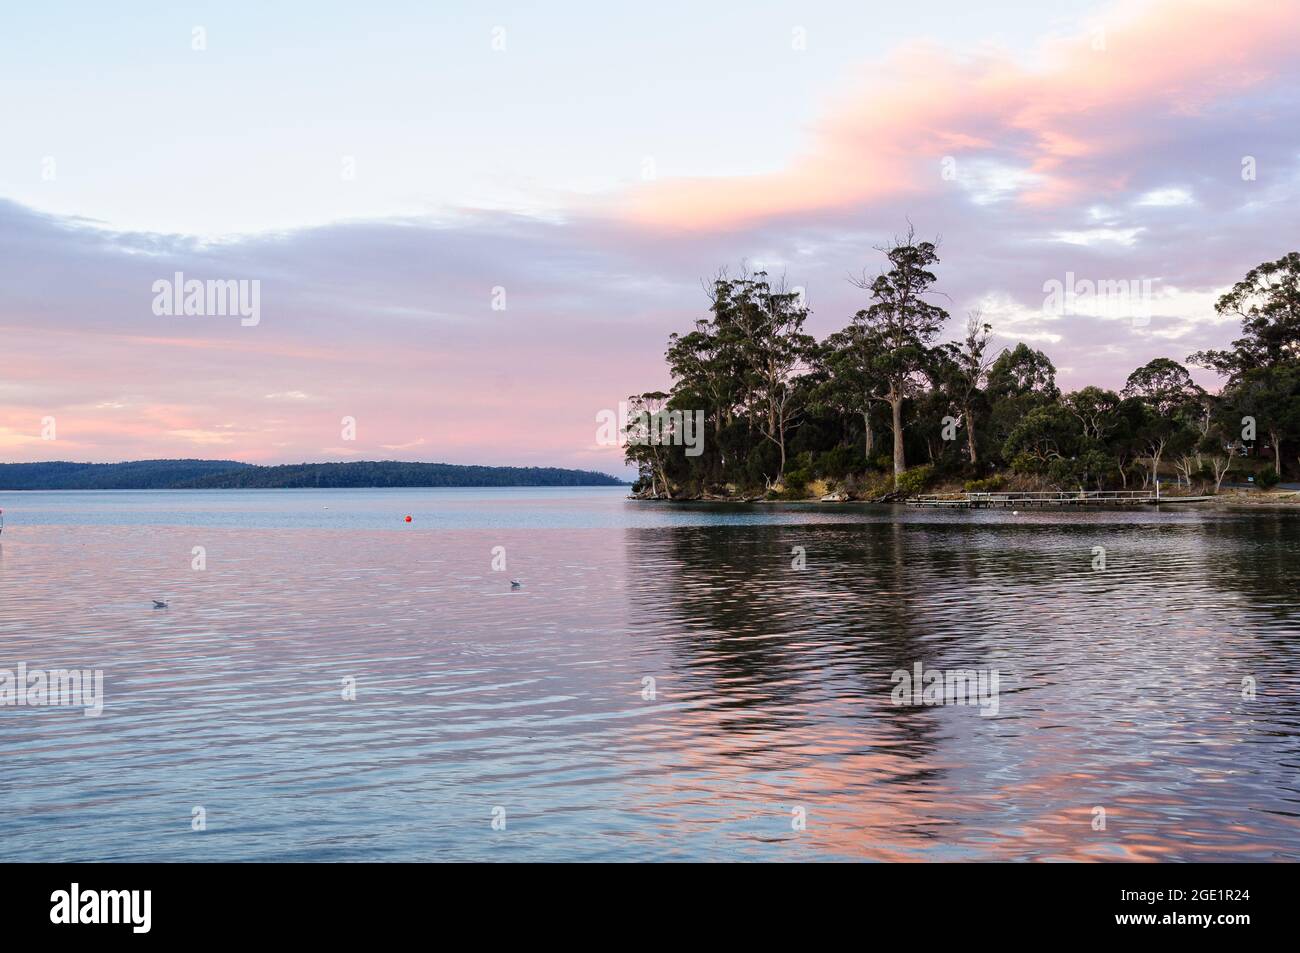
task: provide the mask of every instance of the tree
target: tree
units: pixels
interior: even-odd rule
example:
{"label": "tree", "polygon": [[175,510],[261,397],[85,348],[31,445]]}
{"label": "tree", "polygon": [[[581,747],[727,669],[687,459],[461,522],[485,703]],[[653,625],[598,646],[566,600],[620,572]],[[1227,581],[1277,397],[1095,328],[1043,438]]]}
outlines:
{"label": "tree", "polygon": [[1195,414],[1204,392],[1192,379],[1184,366],[1168,358],[1156,358],[1129,374],[1122,396],[1138,399],[1162,417],[1177,416],[1186,421]]}
{"label": "tree", "polygon": [[1223,433],[1214,426],[1200,442],[1197,449],[1208,462],[1208,466],[1214,480],[1214,490],[1216,494],[1220,492],[1222,483],[1232,466],[1237,445],[1236,441],[1229,441]]}
{"label": "tree", "polygon": [[1110,416],[1111,425],[1106,435],[1105,446],[1120,478],[1122,488],[1128,489],[1127,479],[1130,469],[1142,455],[1144,448],[1142,441],[1142,431],[1148,412],[1144,405],[1133,399],[1121,399],[1118,405]]}
{"label": "tree", "polygon": [[[989,426],[993,446],[1002,448],[1016,426],[1031,410],[1058,402],[1060,394],[1055,382],[1055,367],[1044,353],[1019,342],[1015,348],[1003,351],[992,364],[987,375],[986,395],[989,405]],[[1004,462],[1010,464],[1010,458],[1004,458]]]}
{"label": "tree", "polygon": [[[803,330],[809,313],[801,298],[760,271],[732,277],[722,270],[706,285],[710,311],[683,334],[671,336],[666,354],[673,387],[632,398],[633,407],[658,424],[627,450],[649,492],[670,496],[710,494],[719,486],[744,495],[780,482],[788,495],[817,479],[842,480],[849,492],[881,457],[879,436],[887,425],[893,431],[892,471],[896,489],[909,460],[928,460],[936,477],[951,479],[961,470],[1009,465],[1063,486],[1125,486],[1137,466],[1147,487],[1173,469],[1183,483],[1223,484],[1237,456],[1254,451],[1256,436],[1275,451],[1274,466],[1255,479],[1276,481],[1298,458],[1282,454],[1300,442],[1300,252],[1258,267],[1219,300],[1219,311],[1240,315],[1244,331],[1231,349],[1204,352],[1189,359],[1227,375],[1220,395],[1207,394],[1180,363],[1162,356],[1133,371],[1120,393],[1089,385],[1062,396],[1051,358],[1023,342],[994,355],[991,329],[975,311],[956,340],[936,343],[947,313],[933,301],[937,251],[910,231],[879,250],[886,256],[881,274],[852,281],[871,298],[849,323],[820,343]],[[694,436],[703,416],[704,447]]]}
{"label": "tree", "polygon": [[1272,421],[1266,428],[1274,455],[1275,472],[1281,477],[1284,440],[1300,435],[1300,419],[1291,404],[1294,396],[1293,371],[1300,362],[1300,252],[1292,252],[1273,262],[1265,262],[1253,269],[1216,303],[1216,311],[1223,315],[1235,315],[1241,319],[1242,334],[1229,349],[1201,351],[1188,356],[1189,363],[1215,370],[1226,376],[1225,395],[1241,401],[1245,392],[1252,392],[1256,403]]}
{"label": "tree", "polygon": [[945,377],[954,402],[960,410],[962,423],[966,430],[968,458],[973,467],[978,465],[978,455],[976,431],[976,409],[984,401],[983,389],[995,357],[990,350],[992,326],[983,322],[981,312],[973,311],[968,314],[965,338],[960,342],[951,342],[946,346]]}
{"label": "tree", "polygon": [[[690,482],[720,483],[735,472],[728,462],[734,458],[746,474],[756,465],[769,485],[785,471],[787,438],[801,414],[801,377],[815,340],[801,330],[809,312],[795,292],[769,282],[765,272],[745,272],[733,279],[724,269],[715,276],[709,289],[710,317],[696,321],[694,330],[684,335],[671,335],[666,356],[674,381],[669,406],[687,412],[693,408],[706,409],[706,431],[711,428],[712,439],[705,442],[707,450],[697,461],[673,460]],[[769,441],[775,451],[770,458],[754,446],[754,440]]]}
{"label": "tree", "polygon": [[1067,395],[1063,399],[1064,406],[1078,421],[1084,436],[1100,443],[1105,441],[1107,434],[1117,426],[1118,421],[1117,412],[1121,399],[1118,394],[1091,385],[1080,390]]}
{"label": "tree", "polygon": [[878,341],[862,323],[854,322],[844,329],[829,336],[819,353],[824,379],[818,386],[815,399],[821,405],[861,419],[864,431],[864,459],[869,465],[875,449],[872,409],[876,402],[883,399],[880,389],[882,379],[876,375]]}
{"label": "tree", "polygon": [[798,378],[807,368],[807,360],[816,341],[802,330],[809,313],[797,294],[786,289],[783,281],[774,289],[766,279],[766,272],[759,271],[751,277],[733,282],[732,293],[740,318],[736,323],[742,354],[741,360],[752,382],[751,391],[756,398],[755,415],[763,436],[777,447],[779,453],[778,480],[784,474],[786,462],[786,438],[791,427],[800,414]]}
{"label": "tree", "polygon": [[906,236],[879,250],[886,254],[890,267],[871,280],[864,276],[852,280],[855,286],[870,293],[873,303],[853,316],[873,352],[872,373],[883,381],[883,400],[890,407],[893,436],[893,464],[895,487],[900,475],[906,470],[903,412],[904,401],[917,392],[924,382],[924,374],[931,361],[931,346],[948,316],[946,311],[926,300],[937,279],[929,269],[939,261],[934,243],[916,241],[913,228],[909,228]]}
{"label": "tree", "polygon": [[1282,474],[1283,448],[1287,439],[1300,435],[1300,364],[1281,364],[1249,369],[1242,374],[1234,387],[1225,390],[1225,397],[1240,413],[1242,422],[1251,421],[1258,431],[1268,435],[1270,447],[1274,457],[1274,471],[1279,478]]}
{"label": "tree", "polygon": [[672,497],[672,487],[666,469],[669,453],[668,441],[663,439],[664,407],[670,395],[661,391],[654,391],[628,397],[629,419],[626,423],[625,432],[626,440],[625,457],[628,462],[636,464],[640,477],[649,479],[653,496]]}
{"label": "tree", "polygon": [[1139,428],[1139,436],[1150,462],[1150,479],[1157,482],[1162,458],[1166,453],[1178,453],[1195,445],[1196,433],[1193,423],[1205,393],[1192,380],[1185,367],[1167,358],[1156,358],[1129,374],[1123,393],[1124,398],[1139,402],[1145,409]]}
{"label": "tree", "polygon": [[1013,468],[1021,472],[1044,474],[1049,473],[1052,465],[1068,459],[1076,453],[1079,443],[1079,432],[1076,420],[1060,405],[1050,404],[1032,409],[1013,429],[1002,450],[1004,458],[1012,461]]}
{"label": "tree", "polygon": [[674,384],[674,399],[680,402],[707,409],[704,459],[702,464],[710,482],[718,482],[726,465],[721,435],[733,412],[737,387],[731,355],[717,324],[708,320],[698,320],[694,330],[684,335],[672,334],[666,356]]}
{"label": "tree", "polygon": [[1216,311],[1222,315],[1237,315],[1242,321],[1242,337],[1234,341],[1230,350],[1213,350],[1198,352],[1187,359],[1191,363],[1212,368],[1228,376],[1229,387],[1235,384],[1245,372],[1253,368],[1266,368],[1300,359],[1300,252],[1291,252],[1277,261],[1264,263],[1253,269],[1216,302]]}

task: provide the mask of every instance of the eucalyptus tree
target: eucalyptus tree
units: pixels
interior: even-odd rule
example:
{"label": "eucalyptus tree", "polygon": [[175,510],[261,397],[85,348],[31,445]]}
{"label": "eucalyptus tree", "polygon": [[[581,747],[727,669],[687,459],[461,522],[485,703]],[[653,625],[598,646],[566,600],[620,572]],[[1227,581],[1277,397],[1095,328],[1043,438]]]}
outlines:
{"label": "eucalyptus tree", "polygon": [[706,430],[702,463],[710,482],[720,482],[727,466],[723,433],[733,416],[737,387],[731,356],[724,337],[715,321],[703,319],[696,322],[695,329],[683,335],[671,334],[666,356],[670,372],[674,381],[673,396],[677,404],[706,410]]}
{"label": "eucalyptus tree", "polygon": [[[989,407],[989,429],[993,446],[1000,451],[1019,422],[1034,409],[1056,403],[1061,396],[1055,380],[1055,366],[1045,353],[1020,343],[1013,348],[1002,351],[991,365],[987,374],[985,392]],[[1010,458],[1003,457],[1003,462],[1010,464]]]}
{"label": "eucalyptus tree", "polygon": [[1078,470],[1085,475],[1084,482],[1091,478],[1101,485],[1103,473],[1118,469],[1122,482],[1126,482],[1125,461],[1128,440],[1123,426],[1125,422],[1120,411],[1122,400],[1115,392],[1093,386],[1088,386],[1063,396],[1061,405],[1075,420],[1080,432],[1080,441],[1077,453]]}
{"label": "eucalyptus tree", "polygon": [[893,470],[895,485],[906,468],[903,410],[905,401],[919,392],[924,385],[926,372],[933,359],[933,344],[949,315],[943,308],[927,300],[937,279],[930,268],[939,261],[935,243],[916,240],[914,229],[909,227],[907,234],[879,250],[886,256],[889,267],[870,279],[866,274],[851,280],[854,285],[870,294],[871,304],[855,314],[853,320],[873,351],[872,374],[882,381],[879,399],[889,405],[893,438]]}
{"label": "eucalyptus tree", "polygon": [[763,270],[723,282],[720,290],[724,295],[727,324],[724,330],[725,339],[736,348],[732,365],[738,370],[748,415],[760,434],[777,449],[779,460],[775,476],[778,481],[786,467],[787,437],[802,413],[800,377],[807,372],[815,340],[803,327],[810,313],[798,292],[788,288],[783,280],[773,285]]}
{"label": "eucalyptus tree", "polygon": [[665,440],[664,425],[664,411],[671,395],[660,390],[628,396],[629,415],[625,425],[625,456],[627,461],[636,465],[640,476],[649,479],[654,496],[672,498],[672,484],[668,472],[672,448],[671,439]]}
{"label": "eucalyptus tree", "polygon": [[1120,396],[1112,391],[1092,386],[1088,386],[1064,396],[1062,401],[1065,408],[1078,422],[1084,436],[1100,444],[1105,442],[1107,435],[1119,425],[1118,411],[1121,401]]}
{"label": "eucalyptus tree", "polygon": [[[1283,449],[1300,445],[1300,252],[1257,267],[1218,301],[1218,311],[1241,317],[1242,335],[1230,348],[1193,354],[1188,360],[1226,375],[1226,385],[1217,397],[1207,394],[1176,361],[1159,357],[1132,372],[1120,393],[1089,385],[1062,396],[1050,357],[1024,343],[995,353],[991,328],[977,311],[968,316],[963,337],[937,345],[947,313],[933,301],[937,251],[910,231],[880,250],[886,258],[880,275],[852,280],[870,299],[843,328],[819,343],[804,331],[809,312],[801,296],[759,270],[732,277],[722,270],[708,285],[710,312],[684,333],[671,336],[666,354],[673,388],[632,397],[633,408],[674,429],[693,410],[703,412],[706,438],[702,454],[683,426],[682,442],[638,442],[627,449],[650,490],[661,495],[698,492],[724,482],[746,491],[789,479],[789,491],[817,476],[845,479],[876,466],[884,426],[893,430],[892,469],[896,487],[911,455],[927,454],[939,476],[953,477],[966,456],[973,466],[1004,465],[1067,485],[1128,484],[1132,469],[1142,464],[1147,485],[1171,462],[1187,483],[1198,477],[1219,487],[1257,429],[1274,451],[1276,472],[1283,472]],[[966,427],[964,445],[955,435],[955,423]]]}
{"label": "eucalyptus tree", "polygon": [[1215,303],[1218,314],[1237,316],[1241,322],[1241,336],[1227,349],[1200,351],[1187,357],[1189,363],[1215,370],[1227,378],[1223,395],[1231,402],[1249,406],[1256,412],[1243,415],[1255,418],[1270,439],[1276,473],[1282,475],[1283,443],[1300,436],[1300,258],[1300,252],[1290,252],[1279,259],[1253,268]]}
{"label": "eucalyptus tree", "polygon": [[966,431],[967,452],[970,464],[974,467],[979,463],[976,420],[977,410],[982,408],[986,402],[984,391],[990,369],[997,356],[991,349],[992,326],[984,322],[981,311],[973,311],[968,314],[964,338],[959,342],[951,342],[945,346],[945,359],[940,365],[943,382],[960,412],[962,425]]}
{"label": "eucalyptus tree", "polygon": [[1204,390],[1196,385],[1184,365],[1167,358],[1156,358],[1131,373],[1126,382],[1122,395],[1139,403],[1146,411],[1139,428],[1139,436],[1150,464],[1150,478],[1153,483],[1158,479],[1160,463],[1165,453],[1179,453],[1195,445],[1198,436],[1195,425],[1204,396]]}
{"label": "eucalyptus tree", "polygon": [[884,399],[882,391],[883,379],[877,372],[879,340],[861,323],[854,322],[847,327],[830,335],[819,350],[819,362],[823,372],[814,397],[819,405],[860,420],[863,428],[863,461],[870,466],[875,454],[875,430],[873,424],[873,410],[879,401]]}
{"label": "eucalyptus tree", "polygon": [[1222,315],[1235,315],[1241,320],[1242,336],[1233,342],[1230,349],[1202,351],[1189,357],[1188,362],[1215,369],[1229,376],[1229,385],[1235,384],[1235,377],[1252,368],[1267,368],[1300,360],[1300,252],[1292,252],[1273,262],[1266,262],[1251,270],[1216,302],[1216,311]]}
{"label": "eucalyptus tree", "polygon": [[1109,416],[1110,424],[1107,428],[1104,442],[1115,470],[1119,475],[1122,488],[1127,489],[1130,470],[1142,458],[1145,448],[1142,438],[1142,430],[1149,411],[1136,399],[1121,399]]}
{"label": "eucalyptus tree", "polygon": [[1016,424],[1002,449],[1002,453],[1016,471],[1038,474],[1049,474],[1053,467],[1069,459],[1077,453],[1080,439],[1080,430],[1076,420],[1062,405],[1047,403],[1032,409]]}

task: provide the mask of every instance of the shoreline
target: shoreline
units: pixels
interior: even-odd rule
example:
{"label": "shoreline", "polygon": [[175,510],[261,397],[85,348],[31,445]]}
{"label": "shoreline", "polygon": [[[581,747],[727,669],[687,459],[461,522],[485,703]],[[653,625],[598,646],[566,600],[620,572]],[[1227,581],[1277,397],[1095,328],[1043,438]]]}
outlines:
{"label": "shoreline", "polygon": [[[825,505],[830,506],[859,505],[903,506],[907,504],[907,497],[892,499],[834,499],[812,496],[796,499],[744,498],[709,496],[681,497],[677,498],[629,495],[626,500],[638,502],[677,504],[765,505]],[[1256,491],[1248,493],[1221,494],[1210,499],[1182,502],[1177,495],[1167,496],[1168,503],[1185,509],[1200,508],[1219,510],[1300,510],[1300,491],[1284,491],[1277,493]],[[1089,509],[1133,509],[1135,505],[1113,506],[1097,504]],[[1065,506],[1043,506],[1034,510],[1064,510],[1072,508]],[[1141,503],[1137,508],[1159,508],[1160,503]]]}
{"label": "shoreline", "polygon": [[602,483],[582,484],[492,484],[418,485],[312,486],[274,486],[154,487],[28,487],[20,488],[0,487],[0,493],[137,492],[171,492],[184,493],[240,491],[269,491],[292,490],[317,491],[383,489],[471,489],[475,490],[494,489],[613,489],[631,487],[631,483],[611,484]]}

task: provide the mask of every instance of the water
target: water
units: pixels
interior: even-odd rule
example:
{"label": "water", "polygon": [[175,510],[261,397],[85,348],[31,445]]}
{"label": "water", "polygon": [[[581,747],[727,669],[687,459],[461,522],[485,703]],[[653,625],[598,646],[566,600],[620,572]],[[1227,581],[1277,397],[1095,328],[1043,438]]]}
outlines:
{"label": "water", "polygon": [[[1259,512],[932,512],[883,507],[669,505],[626,501],[621,488],[597,489],[0,493],[0,667],[102,669],[106,703],[98,719],[69,708],[0,707],[0,860],[342,860],[957,859],[1300,860],[1300,708],[1297,704],[1300,597],[1294,574],[1300,514]],[[999,670],[998,716],[984,718],[979,707],[893,705],[891,673],[920,661],[928,668]],[[495,546],[505,547],[506,572],[491,569]],[[207,830],[192,831],[193,808],[203,807]],[[1105,547],[1106,571],[1093,570],[1094,546]],[[192,569],[194,546],[205,548],[206,570]],[[806,569],[792,569],[793,547],[804,547]]]}

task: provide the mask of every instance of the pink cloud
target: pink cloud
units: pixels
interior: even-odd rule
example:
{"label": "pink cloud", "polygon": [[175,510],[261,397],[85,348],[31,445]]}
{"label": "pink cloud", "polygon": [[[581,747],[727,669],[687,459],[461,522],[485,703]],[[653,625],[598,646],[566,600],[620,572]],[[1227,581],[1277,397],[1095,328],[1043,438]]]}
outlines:
{"label": "pink cloud", "polygon": [[783,172],[741,178],[672,180],[642,185],[620,201],[620,212],[639,225],[668,229],[732,229],[768,220],[942,191],[942,160],[996,159],[1036,177],[1036,184],[1020,192],[1019,201],[1052,209],[1083,199],[1100,200],[1130,187],[1132,154],[1177,136],[1179,127],[1242,94],[1295,72],[1295,50],[1300,43],[1300,6],[1214,0],[1165,0],[1098,19],[1104,31],[1043,41],[1031,66],[1004,52],[964,56],[923,44],[899,50],[886,62],[864,70],[815,127],[805,154]]}
{"label": "pink cloud", "polygon": [[[746,258],[807,287],[817,335],[841,328],[864,301],[844,277],[880,262],[873,248],[911,218],[926,235],[942,234],[939,280],[956,316],[984,301],[1006,341],[1031,340],[1057,360],[1066,388],[1091,382],[1116,387],[1143,361],[1224,344],[1235,329],[1210,319],[1213,293],[1259,262],[1291,250],[1300,180],[1299,8],[1203,1],[1149,5],[1137,14],[1106,18],[1105,50],[1093,50],[1089,34],[1045,41],[1032,64],[990,51],[964,57],[931,47],[913,46],[870,68],[829,106],[802,159],[775,175],[655,183],[554,222],[496,213],[462,214],[454,224],[352,222],[204,248],[184,237],[119,233],[41,215],[0,199],[0,325],[6,358],[0,380],[0,451],[5,459],[113,459],[217,455],[256,462],[397,457],[454,462],[622,467],[618,450],[595,446],[595,415],[631,393],[668,385],[662,358],[667,334],[688,328],[706,307],[699,281]],[[1044,319],[1042,285],[1069,272],[1084,278],[1154,279],[1158,306],[1146,328],[1086,315]],[[262,324],[244,329],[235,319],[158,317],[150,309],[152,281],[180,270],[196,278],[261,279]],[[1243,182],[1238,169],[1244,153],[1260,158],[1259,181]],[[359,422],[356,442],[341,442],[340,419],[347,414]],[[45,415],[58,417],[58,441],[39,439]],[[496,287],[507,289],[507,310],[490,307]],[[942,178],[943,157],[956,159],[956,178]]]}

